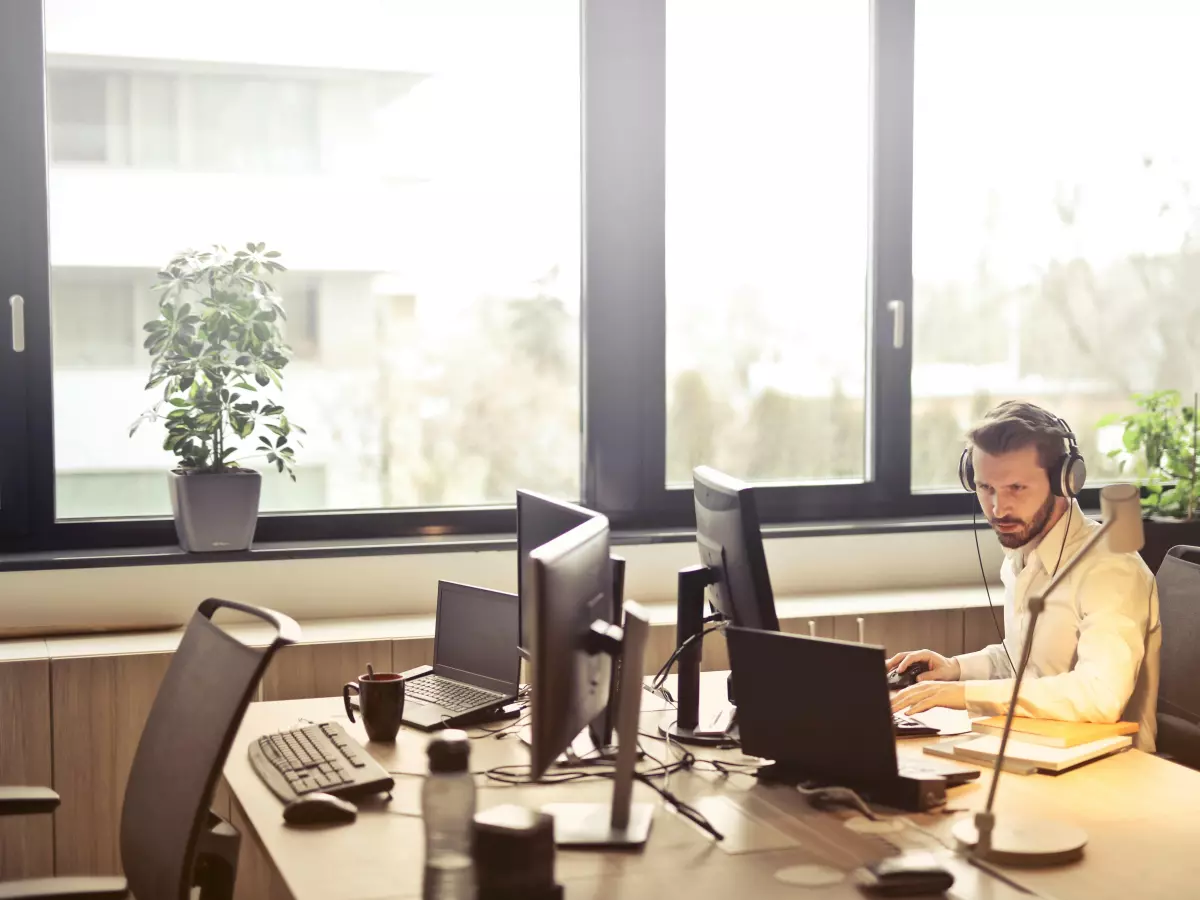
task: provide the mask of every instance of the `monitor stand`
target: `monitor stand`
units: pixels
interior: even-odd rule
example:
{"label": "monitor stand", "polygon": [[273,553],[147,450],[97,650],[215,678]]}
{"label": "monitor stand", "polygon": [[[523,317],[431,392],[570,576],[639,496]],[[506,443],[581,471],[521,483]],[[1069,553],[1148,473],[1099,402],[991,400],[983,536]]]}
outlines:
{"label": "monitor stand", "polygon": [[[716,583],[719,574],[716,569],[703,565],[694,565],[680,570],[678,574],[677,593],[677,626],[676,647],[681,647],[691,639],[690,644],[680,652],[677,662],[677,707],[663,716],[658,725],[659,732],[670,739],[680,743],[701,746],[718,746],[730,744],[736,740],[730,733],[728,727],[717,730],[712,722],[701,723],[699,716],[702,651],[702,635],[704,626],[705,591],[708,586]],[[732,703],[732,686],[730,686],[730,700]]]}
{"label": "monitor stand", "polygon": [[632,600],[624,604],[624,627],[621,642],[621,690],[616,725],[618,748],[611,803],[570,803],[548,804],[541,809],[554,817],[555,843],[560,846],[589,847],[637,847],[646,843],[652,822],[653,804],[631,803],[638,746],[637,739],[641,700],[641,675],[649,632],[649,619],[644,610]]}

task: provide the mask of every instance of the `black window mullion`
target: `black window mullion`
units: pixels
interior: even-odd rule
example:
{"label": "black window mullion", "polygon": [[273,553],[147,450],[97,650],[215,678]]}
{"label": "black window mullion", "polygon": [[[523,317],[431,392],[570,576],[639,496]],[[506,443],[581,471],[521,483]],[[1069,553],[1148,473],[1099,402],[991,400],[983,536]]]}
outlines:
{"label": "black window mullion", "polygon": [[665,239],[665,0],[583,0],[583,281],[584,503],[607,513],[615,524],[652,521],[666,506]]}
{"label": "black window mullion", "polygon": [[[0,5],[0,123],[0,161],[0,307],[0,449],[0,536],[22,535],[43,525],[44,473],[53,471],[53,463],[45,459],[53,448],[41,446],[31,429],[38,425],[37,390],[44,385],[39,367],[44,367],[45,384],[49,379],[48,343],[47,224],[43,70],[42,9],[40,0],[14,0]],[[17,352],[14,342],[13,296],[23,310],[23,352]]]}
{"label": "black window mullion", "polygon": [[877,502],[890,507],[900,505],[910,496],[911,455],[912,277],[913,134],[915,0],[873,0],[871,14],[871,251],[868,353],[870,396],[868,419],[868,471],[875,482]]}

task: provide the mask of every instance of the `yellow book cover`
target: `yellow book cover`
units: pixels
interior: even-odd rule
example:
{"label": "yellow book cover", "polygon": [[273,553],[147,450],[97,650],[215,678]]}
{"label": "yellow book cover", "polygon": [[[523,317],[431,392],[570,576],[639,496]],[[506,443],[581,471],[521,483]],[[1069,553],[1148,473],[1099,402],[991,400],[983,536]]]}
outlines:
{"label": "yellow book cover", "polygon": [[[1068,748],[1112,737],[1137,734],[1140,726],[1135,722],[1099,723],[1083,723],[1014,716],[1012,727],[1013,739],[1053,747]],[[975,733],[998,736],[1002,735],[1006,716],[996,716],[974,721],[971,728]]]}

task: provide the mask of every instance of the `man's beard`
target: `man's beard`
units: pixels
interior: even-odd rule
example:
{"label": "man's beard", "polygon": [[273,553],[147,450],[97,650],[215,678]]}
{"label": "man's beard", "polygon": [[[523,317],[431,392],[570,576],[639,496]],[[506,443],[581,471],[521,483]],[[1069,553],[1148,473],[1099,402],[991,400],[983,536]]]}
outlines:
{"label": "man's beard", "polygon": [[[1009,549],[1016,549],[1024,546],[1041,535],[1049,522],[1054,512],[1056,499],[1054,494],[1050,492],[1046,501],[1030,521],[1026,521],[1007,517],[995,520],[989,518],[989,522],[992,526],[1001,545]],[[1024,526],[1016,530],[1006,532],[995,529],[997,524],[1019,524]]]}

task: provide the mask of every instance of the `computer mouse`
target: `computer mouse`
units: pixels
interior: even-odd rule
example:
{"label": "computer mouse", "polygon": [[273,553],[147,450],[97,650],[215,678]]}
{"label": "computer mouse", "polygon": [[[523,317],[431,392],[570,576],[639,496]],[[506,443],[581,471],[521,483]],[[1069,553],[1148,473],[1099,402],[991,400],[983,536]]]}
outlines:
{"label": "computer mouse", "polygon": [[917,682],[917,676],[929,670],[929,665],[924,662],[914,662],[904,672],[894,669],[887,674],[887,682],[889,690],[900,690],[908,687]]}
{"label": "computer mouse", "polygon": [[357,807],[352,803],[324,792],[317,792],[301,796],[285,805],[282,818],[289,824],[296,825],[349,823],[355,820],[357,815]]}
{"label": "computer mouse", "polygon": [[855,880],[862,891],[870,895],[895,897],[942,894],[954,884],[954,876],[939,864],[935,857],[927,852],[909,852],[869,864],[854,872]]}

